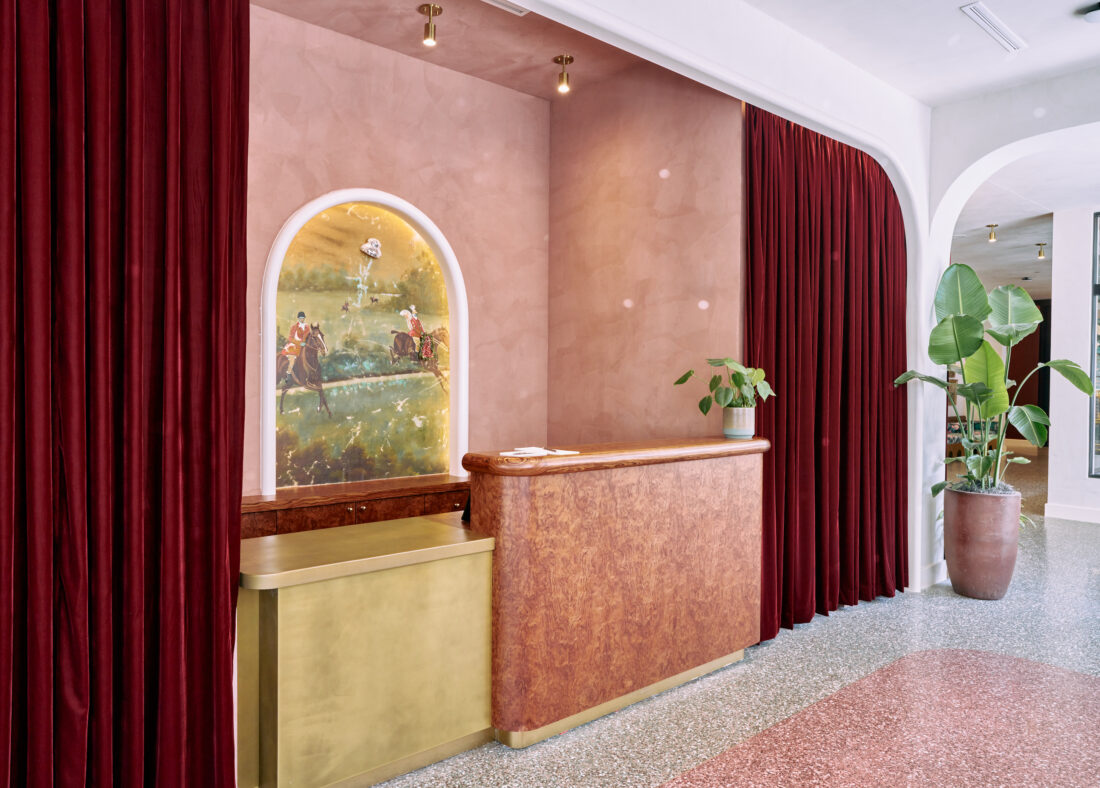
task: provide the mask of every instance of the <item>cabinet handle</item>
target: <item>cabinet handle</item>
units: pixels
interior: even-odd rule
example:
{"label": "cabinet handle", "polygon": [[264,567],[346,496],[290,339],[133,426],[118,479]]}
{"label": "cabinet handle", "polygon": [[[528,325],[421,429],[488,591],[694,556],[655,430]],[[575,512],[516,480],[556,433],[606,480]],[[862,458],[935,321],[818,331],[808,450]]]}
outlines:
{"label": "cabinet handle", "polygon": [[367,507],[366,505],[360,505],[359,508],[360,511],[366,511]]}
{"label": "cabinet handle", "polygon": [[455,503],[454,506],[455,510],[456,509],[462,508],[463,504],[459,503]]}
{"label": "cabinet handle", "polygon": [[354,511],[353,507],[350,506],[346,508],[348,512],[352,512]]}

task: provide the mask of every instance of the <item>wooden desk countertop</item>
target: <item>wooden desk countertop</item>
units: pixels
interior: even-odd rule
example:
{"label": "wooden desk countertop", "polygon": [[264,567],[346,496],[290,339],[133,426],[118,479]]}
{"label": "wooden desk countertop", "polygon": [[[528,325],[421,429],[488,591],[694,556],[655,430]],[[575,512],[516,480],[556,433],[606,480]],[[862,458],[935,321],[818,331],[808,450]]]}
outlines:
{"label": "wooden desk countertop", "polygon": [[660,440],[552,447],[577,451],[577,454],[534,457],[519,457],[501,456],[497,453],[467,453],[461,463],[467,471],[502,476],[528,476],[565,473],[715,458],[768,452],[771,443],[765,439],[732,440],[723,438],[700,438],[696,439]]}
{"label": "wooden desk countertop", "polygon": [[456,512],[254,538],[242,542],[241,553],[240,584],[245,589],[270,590],[493,550],[496,542],[492,537],[474,534],[462,527],[461,513]]}

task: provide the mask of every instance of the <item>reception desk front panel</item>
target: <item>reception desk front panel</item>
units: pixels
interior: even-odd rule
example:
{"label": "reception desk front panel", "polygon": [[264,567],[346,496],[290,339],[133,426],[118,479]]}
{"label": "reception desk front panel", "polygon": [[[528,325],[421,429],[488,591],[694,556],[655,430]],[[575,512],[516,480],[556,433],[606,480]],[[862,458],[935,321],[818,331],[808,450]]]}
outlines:
{"label": "reception desk front panel", "polygon": [[473,475],[473,532],[495,537],[493,576],[493,723],[502,742],[521,747],[736,660],[759,639],[762,456],[768,441],[707,441],[582,446],[578,455],[519,460],[486,454],[467,456],[464,465]]}

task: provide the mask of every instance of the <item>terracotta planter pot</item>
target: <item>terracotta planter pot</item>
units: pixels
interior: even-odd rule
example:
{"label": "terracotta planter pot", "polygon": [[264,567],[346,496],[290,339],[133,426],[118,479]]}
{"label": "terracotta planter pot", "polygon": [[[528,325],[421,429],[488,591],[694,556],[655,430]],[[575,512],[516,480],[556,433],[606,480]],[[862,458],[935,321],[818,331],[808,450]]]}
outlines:
{"label": "terracotta planter pot", "polygon": [[723,433],[726,438],[733,439],[750,439],[754,436],[755,428],[755,407],[742,408],[738,407],[728,407],[723,409]]}
{"label": "terracotta planter pot", "polygon": [[1008,495],[998,495],[945,490],[944,541],[946,562],[952,586],[957,594],[978,599],[995,600],[1004,597],[1011,580],[1017,555],[1021,498],[1018,492]]}

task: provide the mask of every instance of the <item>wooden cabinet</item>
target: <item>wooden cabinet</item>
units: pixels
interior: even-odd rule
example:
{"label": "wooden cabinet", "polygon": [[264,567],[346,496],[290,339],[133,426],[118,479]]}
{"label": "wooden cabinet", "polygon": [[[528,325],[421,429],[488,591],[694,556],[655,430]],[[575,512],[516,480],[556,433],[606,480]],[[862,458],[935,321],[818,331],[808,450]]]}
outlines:
{"label": "wooden cabinet", "polygon": [[422,500],[425,496],[416,495],[356,501],[354,506],[353,523],[368,523],[417,516],[424,514]]}
{"label": "wooden cabinet", "polygon": [[241,534],[242,539],[273,535],[277,533],[277,513],[273,511],[242,513]]}
{"label": "wooden cabinet", "polygon": [[351,524],[354,513],[353,503],[341,504],[285,509],[277,511],[277,532],[281,534],[292,533],[346,525]]}
{"label": "wooden cabinet", "polygon": [[464,510],[469,496],[469,490],[454,491],[424,496],[424,509],[422,514],[437,514]]}
{"label": "wooden cabinet", "polygon": [[469,494],[469,482],[466,478],[444,475],[436,475],[281,490],[273,497],[249,496],[242,501],[242,539],[323,529],[361,523],[369,523],[432,514],[463,511]]}

